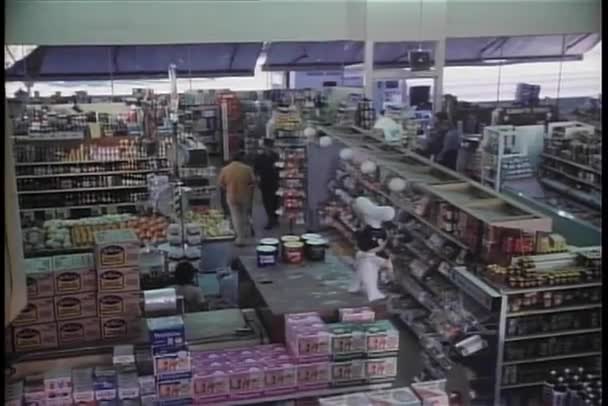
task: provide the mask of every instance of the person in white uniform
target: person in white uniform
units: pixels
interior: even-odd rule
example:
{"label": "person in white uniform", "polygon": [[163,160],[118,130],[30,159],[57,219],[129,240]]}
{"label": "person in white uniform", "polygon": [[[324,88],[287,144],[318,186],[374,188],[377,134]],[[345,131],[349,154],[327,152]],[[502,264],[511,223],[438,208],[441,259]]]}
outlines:
{"label": "person in white uniform", "polygon": [[386,270],[389,274],[393,275],[393,267],[391,259],[381,252],[385,249],[388,239],[386,231],[382,226],[382,223],[393,219],[395,215],[395,211],[392,207],[384,206],[378,206],[371,202],[368,198],[362,197],[358,197],[354,202],[353,207],[356,213],[361,216],[366,225],[364,228],[358,231],[356,237],[358,250],[355,256],[355,271],[349,291],[353,293],[363,290],[367,296],[370,302],[383,299],[386,297],[378,288],[378,278],[381,270]]}

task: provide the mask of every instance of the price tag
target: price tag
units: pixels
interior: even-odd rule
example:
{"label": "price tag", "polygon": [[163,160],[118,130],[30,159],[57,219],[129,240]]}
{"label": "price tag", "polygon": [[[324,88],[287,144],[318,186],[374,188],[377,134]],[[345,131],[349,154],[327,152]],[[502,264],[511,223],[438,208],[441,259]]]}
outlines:
{"label": "price tag", "polygon": [[117,206],[113,205],[107,207],[107,214],[117,214]]}
{"label": "price tag", "polygon": [[94,216],[99,216],[103,213],[101,213],[101,208],[99,207],[92,207],[91,210],[91,215]]}

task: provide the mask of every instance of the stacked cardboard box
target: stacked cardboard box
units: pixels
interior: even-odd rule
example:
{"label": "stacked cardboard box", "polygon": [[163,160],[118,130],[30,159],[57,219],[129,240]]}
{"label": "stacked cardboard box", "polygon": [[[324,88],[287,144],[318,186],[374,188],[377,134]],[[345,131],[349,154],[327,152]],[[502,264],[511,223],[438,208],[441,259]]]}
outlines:
{"label": "stacked cardboard box", "polygon": [[95,233],[95,259],[97,271],[97,301],[101,323],[101,335],[103,339],[117,339],[138,336],[141,332],[141,324],[137,321],[141,314],[140,299],[140,291],[139,258],[140,242],[133,230],[129,229],[99,231]]}
{"label": "stacked cardboard box", "polygon": [[340,309],[341,322],[325,324],[317,313],[286,314],[286,338],[287,348],[297,364],[299,390],[316,389],[329,386],[348,386],[376,382],[393,381],[397,374],[397,355],[399,348],[399,331],[388,321],[374,321],[374,312],[368,308],[359,309]]}
{"label": "stacked cardboard box", "polygon": [[14,321],[8,333],[7,351],[24,352],[63,347],[106,339],[133,337],[141,332],[141,324],[138,319],[141,315],[139,269],[139,241],[132,229],[101,231],[95,234],[96,246],[94,255],[89,253],[25,259],[28,305]]}
{"label": "stacked cardboard box", "polygon": [[59,346],[65,346],[99,340],[100,336],[100,328],[97,310],[96,295],[97,288],[93,254],[74,254],[53,257],[53,271],[55,282],[54,310],[57,321],[57,327]]}
{"label": "stacked cardboard box", "polygon": [[96,276],[92,254],[74,254],[49,257],[25,259],[25,268],[28,290],[28,305],[14,321],[12,332],[14,350],[18,352],[39,350],[98,340],[100,336],[100,331],[96,299]]}
{"label": "stacked cardboard box", "polygon": [[181,316],[171,316],[146,319],[149,332],[154,374],[156,382],[156,397],[158,406],[178,404],[182,402],[191,402],[192,396],[192,371],[191,354],[187,347],[185,337],[185,326]]}
{"label": "stacked cardboard box", "polygon": [[18,317],[13,321],[11,331],[12,341],[15,352],[38,350],[48,348],[54,348],[58,347],[57,329],[53,302],[54,290],[53,264],[52,257],[25,259],[25,269],[27,288],[28,304]]}

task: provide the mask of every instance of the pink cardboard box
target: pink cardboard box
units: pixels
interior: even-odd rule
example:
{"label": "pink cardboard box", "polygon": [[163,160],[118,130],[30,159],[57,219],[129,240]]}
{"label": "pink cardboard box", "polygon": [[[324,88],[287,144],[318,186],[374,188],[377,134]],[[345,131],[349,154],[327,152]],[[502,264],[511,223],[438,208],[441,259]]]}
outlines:
{"label": "pink cardboard box", "polygon": [[379,358],[369,359],[365,361],[365,373],[367,380],[372,381],[379,380],[394,379],[397,375],[397,357],[389,357],[387,358]]}
{"label": "pink cardboard box", "polygon": [[330,382],[330,362],[316,362],[318,363],[298,364],[297,367],[297,385],[299,390],[310,390],[324,388],[328,387]]}
{"label": "pink cardboard box", "polygon": [[339,317],[341,322],[374,322],[375,318],[375,312],[371,308],[367,307],[362,307],[358,308],[345,308],[339,309]]}
{"label": "pink cardboard box", "polygon": [[416,394],[422,401],[422,406],[449,406],[449,400],[448,395],[445,390],[446,380],[441,380],[412,383],[411,387]]}
{"label": "pink cardboard box", "polygon": [[212,404],[216,402],[228,399],[230,392],[230,370],[217,370],[199,371],[194,374],[192,384],[193,392],[193,396],[195,403],[204,404]]}
{"label": "pink cardboard box", "polygon": [[264,388],[264,369],[260,366],[245,366],[233,369],[230,375],[230,399],[247,399],[261,396]]}
{"label": "pink cardboard box", "polygon": [[292,363],[286,363],[268,362],[264,368],[264,387],[265,385],[264,394],[267,395],[277,395],[289,393],[295,391],[297,387],[297,373],[296,364]]}
{"label": "pink cardboard box", "polygon": [[38,299],[28,299],[28,302],[25,308],[17,317],[13,322],[13,326],[22,326],[34,324],[55,322],[55,313],[53,301],[53,298],[40,298]]}
{"label": "pink cardboard box", "polygon": [[97,341],[101,338],[99,318],[89,318],[61,321],[57,323],[59,345],[63,347],[74,344]]}
{"label": "pink cardboard box", "polygon": [[331,335],[326,331],[320,330],[317,328],[297,328],[289,331],[286,339],[290,354],[300,362],[309,362],[327,360],[331,354]]}

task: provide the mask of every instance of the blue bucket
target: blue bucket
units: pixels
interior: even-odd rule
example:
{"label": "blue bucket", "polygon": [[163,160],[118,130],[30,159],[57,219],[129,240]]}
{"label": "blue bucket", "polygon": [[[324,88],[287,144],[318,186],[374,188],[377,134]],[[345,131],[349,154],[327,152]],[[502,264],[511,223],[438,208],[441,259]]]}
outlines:
{"label": "blue bucket", "polygon": [[257,263],[258,267],[267,267],[276,265],[277,262],[278,248],[274,246],[268,245],[260,245],[256,247],[257,259]]}

